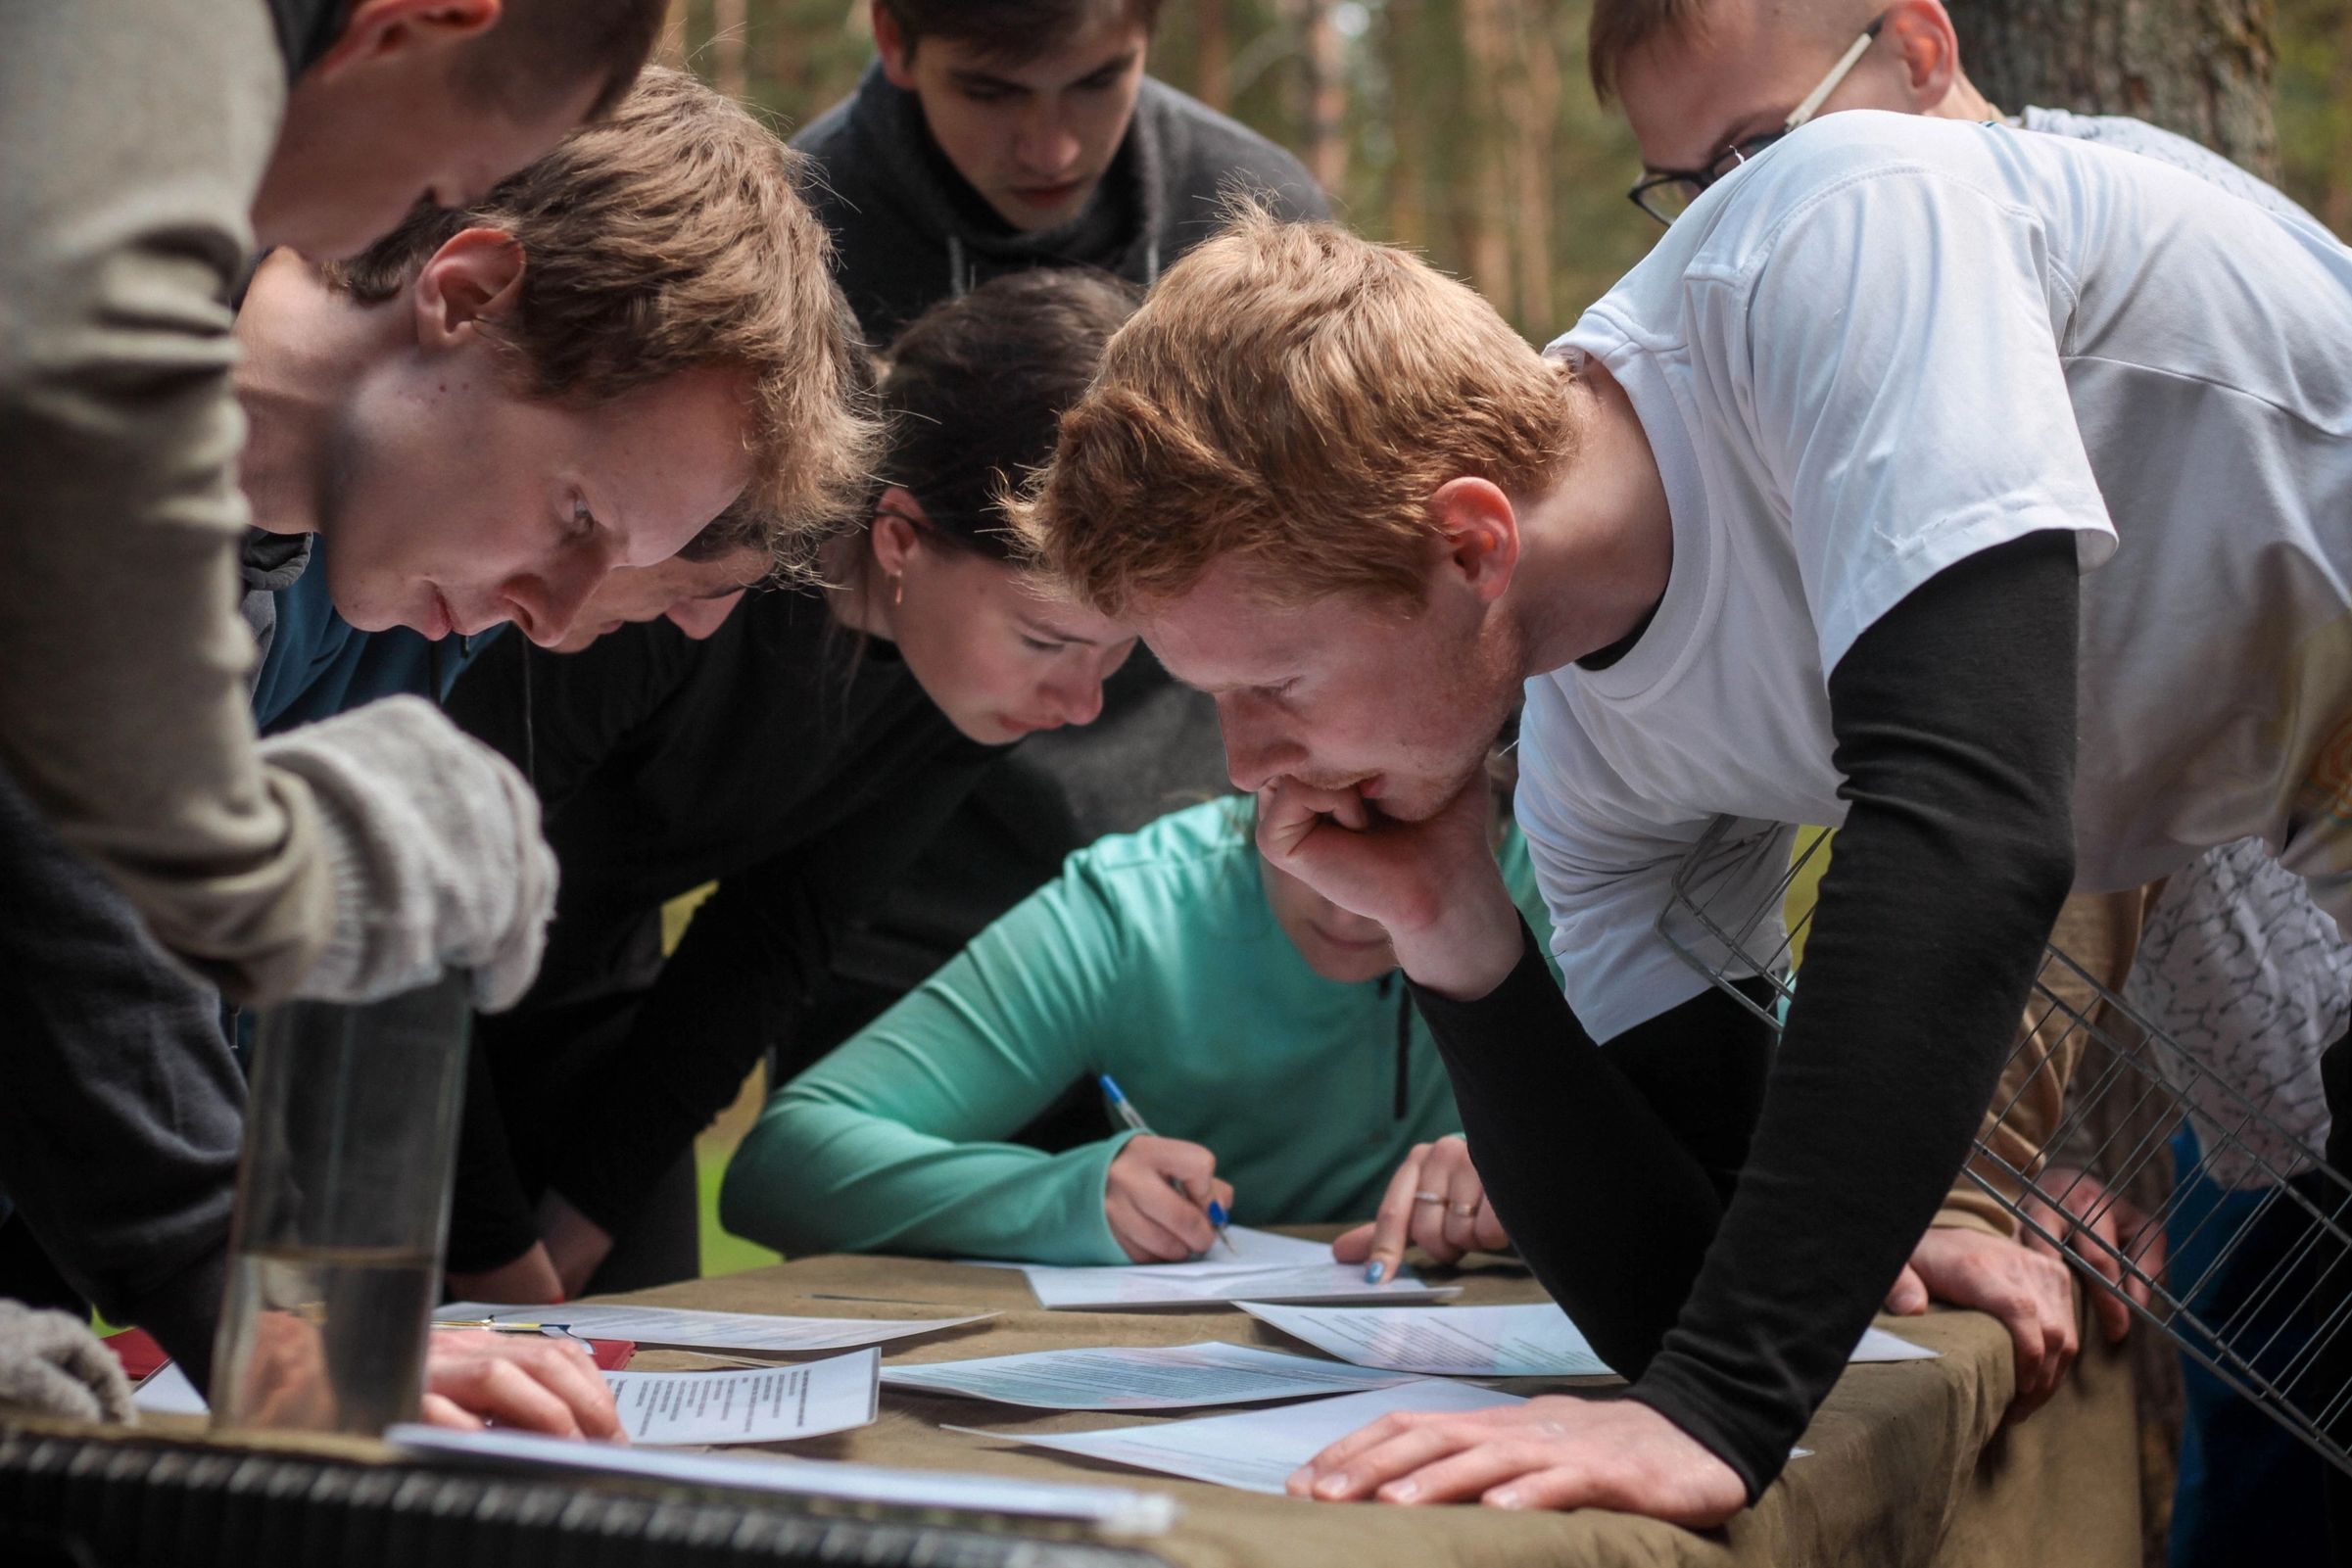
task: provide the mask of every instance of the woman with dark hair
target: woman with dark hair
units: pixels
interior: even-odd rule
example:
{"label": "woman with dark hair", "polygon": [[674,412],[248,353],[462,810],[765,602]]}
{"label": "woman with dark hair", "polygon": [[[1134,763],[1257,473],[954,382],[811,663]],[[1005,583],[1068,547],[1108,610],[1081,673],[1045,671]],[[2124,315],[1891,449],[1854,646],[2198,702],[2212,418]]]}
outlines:
{"label": "woman with dark hair", "polygon": [[[1041,270],[999,279],[919,317],[890,348],[880,391],[890,444],[868,526],[826,546],[819,586],[756,593],[699,640],[668,619],[624,626],[580,653],[551,654],[509,638],[484,654],[452,695],[451,713],[524,768],[541,794],[561,871],[557,917],[537,986],[512,1014],[480,1020],[448,1260],[453,1291],[475,1299],[535,1302],[691,1277],[698,1271],[693,1138],[729,1103],[765,1049],[789,1075],[828,1041],[802,1042],[851,922],[876,904],[975,783],[990,752],[1035,731],[1089,722],[1100,710],[1102,684],[1133,647],[1131,631],[1054,597],[1013,559],[998,500],[1050,451],[1059,411],[1080,392],[1134,300],[1127,286],[1096,274]],[[664,902],[717,882],[666,959],[660,920]]]}

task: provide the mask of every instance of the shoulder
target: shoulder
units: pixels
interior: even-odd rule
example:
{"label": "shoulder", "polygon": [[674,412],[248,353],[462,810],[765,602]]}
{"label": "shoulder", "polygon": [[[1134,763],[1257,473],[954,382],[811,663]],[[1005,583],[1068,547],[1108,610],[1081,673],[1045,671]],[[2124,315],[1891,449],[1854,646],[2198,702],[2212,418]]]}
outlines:
{"label": "shoulder", "polygon": [[1145,77],[1136,114],[1160,142],[1166,177],[1189,197],[1209,201],[1234,189],[1270,197],[1277,214],[1290,220],[1328,218],[1329,203],[1303,164],[1294,155],[1256,131],[1158,79]]}
{"label": "shoulder", "polygon": [[1133,832],[1108,835],[1071,855],[1066,879],[1084,885],[1129,920],[1153,911],[1188,910],[1223,899],[1241,901],[1257,898],[1259,885],[1250,803],[1237,795],[1213,799],[1164,816]]}
{"label": "shoulder", "polygon": [[2088,116],[2028,105],[2019,118],[2026,130],[2086,143],[2093,143],[2159,162],[2192,175],[2217,188],[2253,203],[2278,215],[2317,224],[2319,220],[2280,190],[2230,160],[2188,138],[2146,121],[2126,116]]}

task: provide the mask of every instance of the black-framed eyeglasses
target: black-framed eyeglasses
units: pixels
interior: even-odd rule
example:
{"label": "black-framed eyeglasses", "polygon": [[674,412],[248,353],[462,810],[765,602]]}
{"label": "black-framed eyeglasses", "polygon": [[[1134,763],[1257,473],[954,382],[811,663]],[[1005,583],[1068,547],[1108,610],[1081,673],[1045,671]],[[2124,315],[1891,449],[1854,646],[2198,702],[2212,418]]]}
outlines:
{"label": "black-framed eyeglasses", "polygon": [[1809,121],[1829,96],[1852,70],[1883,28],[1887,14],[1882,13],[1854,39],[1826,75],[1799,104],[1778,128],[1727,146],[1709,166],[1701,169],[1656,171],[1636,183],[1628,192],[1629,199],[1660,223],[1669,225],[1706,189],[1766,148]]}

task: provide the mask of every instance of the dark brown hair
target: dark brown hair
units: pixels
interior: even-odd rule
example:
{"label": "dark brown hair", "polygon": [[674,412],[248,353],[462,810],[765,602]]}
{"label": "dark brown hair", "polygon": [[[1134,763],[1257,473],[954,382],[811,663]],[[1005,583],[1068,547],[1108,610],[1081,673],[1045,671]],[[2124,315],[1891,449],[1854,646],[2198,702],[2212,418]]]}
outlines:
{"label": "dark brown hair", "polygon": [[1139,19],[1147,32],[1155,25],[1161,0],[879,0],[897,25],[910,51],[922,37],[935,36],[968,44],[991,60],[1019,65],[1049,53],[1080,28],[1112,15]]}
{"label": "dark brown hair", "polygon": [[922,504],[933,536],[943,544],[1006,561],[1019,553],[1004,513],[1004,499],[1052,455],[1060,415],[1085,392],[1112,335],[1133,313],[1139,295],[1133,287],[1104,272],[1039,267],[994,278],[966,296],[936,304],[904,329],[888,354],[880,394],[887,430],[882,481],[907,490]]}
{"label": "dark brown hair", "polygon": [[497,105],[517,119],[535,113],[593,77],[601,81],[588,118],[602,118],[624,99],[652,51],[671,0],[505,0],[500,20],[490,30],[469,44],[459,68],[462,84],[475,101]]}

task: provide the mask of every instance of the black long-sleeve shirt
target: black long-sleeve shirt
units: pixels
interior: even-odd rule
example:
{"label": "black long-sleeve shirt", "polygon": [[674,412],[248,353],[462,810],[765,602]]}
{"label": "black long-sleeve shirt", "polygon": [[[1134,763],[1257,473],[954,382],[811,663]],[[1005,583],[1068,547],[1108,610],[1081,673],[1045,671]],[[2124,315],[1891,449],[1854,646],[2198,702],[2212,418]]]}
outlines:
{"label": "black long-sleeve shirt", "polygon": [[[1759,1019],[1721,992],[1700,996],[1597,1050],[1528,945],[1516,970],[1490,995],[1468,1003],[1417,994],[1449,1069],[1481,1176],[1522,1255],[1610,1363],[1636,1380],[1631,1392],[1730,1462],[1755,1497],[1777,1474],[1964,1162],[2072,873],[2077,575],[2071,537],[2041,533],[1981,553],[1930,579],[1858,639],[1828,680],[1836,761],[1849,810],[1810,926],[1801,983],[1764,1072]],[[1740,1164],[1736,1187],[1721,1180],[1726,1161]]]}
{"label": "black long-sleeve shirt", "polygon": [[[885,641],[864,644],[834,626],[819,594],[782,591],[749,596],[711,638],[696,643],[663,621],[621,629],[575,655],[549,655],[509,637],[484,654],[456,686],[451,714],[526,770],[541,792],[562,880],[542,976],[516,1013],[482,1031],[490,1053],[562,1054],[566,1005],[637,991],[645,996],[620,1042],[593,1063],[493,1061],[494,1076],[541,1099],[531,1114],[555,1132],[538,1176],[607,1231],[623,1229],[645,1192],[730,1099],[766,1047],[786,1047],[846,924],[886,891],[969,788],[991,752],[955,732]],[[537,1237],[526,1186],[477,1107],[470,1112],[452,1230],[453,1267],[480,1268],[511,1259]],[[658,953],[657,920],[663,902],[712,880],[718,884],[666,963]]]}

